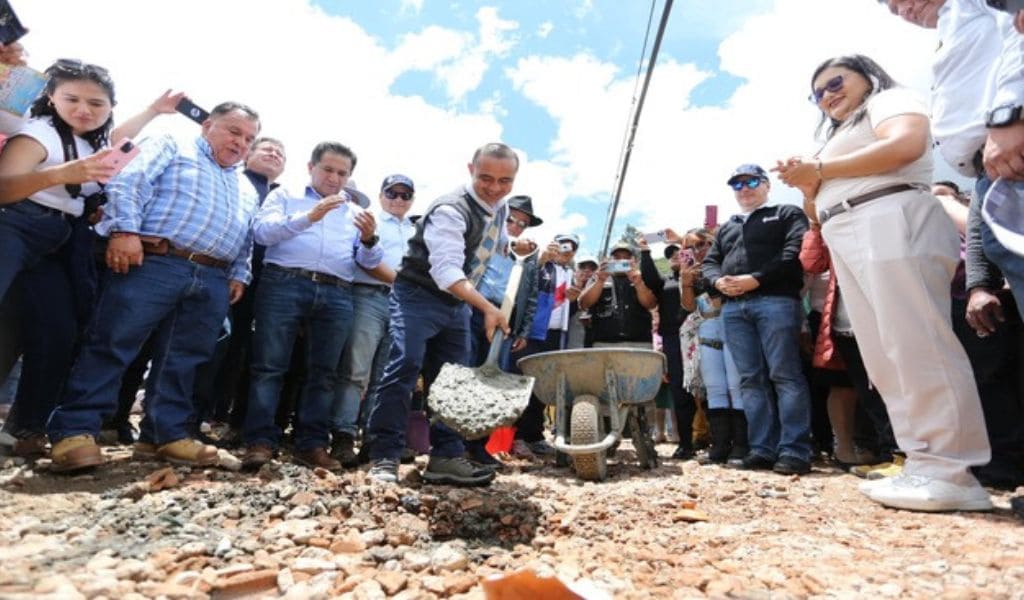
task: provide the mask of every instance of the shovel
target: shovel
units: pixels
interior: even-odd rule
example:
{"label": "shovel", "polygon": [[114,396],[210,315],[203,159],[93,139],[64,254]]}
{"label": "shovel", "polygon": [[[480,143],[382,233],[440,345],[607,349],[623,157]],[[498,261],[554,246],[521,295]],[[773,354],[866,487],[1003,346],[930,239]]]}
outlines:
{"label": "shovel", "polygon": [[[534,377],[505,373],[497,366],[502,342],[506,339],[503,331],[496,329],[484,364],[476,369],[450,363],[444,364],[435,380],[431,385],[428,403],[435,417],[466,439],[479,439],[487,436],[497,428],[512,425],[526,409],[535,383]],[[501,314],[507,322],[511,315],[523,270],[522,263],[518,259],[512,268],[502,301]]]}

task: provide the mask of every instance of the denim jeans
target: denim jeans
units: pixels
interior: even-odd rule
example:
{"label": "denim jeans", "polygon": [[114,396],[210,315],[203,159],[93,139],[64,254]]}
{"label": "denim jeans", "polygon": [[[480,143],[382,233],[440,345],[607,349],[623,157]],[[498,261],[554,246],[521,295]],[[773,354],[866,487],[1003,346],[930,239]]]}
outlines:
{"label": "denim jeans", "polygon": [[[1017,307],[1022,320],[1024,320],[1024,258],[1004,247],[998,240],[986,222],[981,219],[980,226],[982,245],[985,256],[1001,270],[1016,301]],[[977,181],[975,193],[982,199],[987,192],[991,184],[987,176],[983,175]]]}
{"label": "denim jeans", "polygon": [[[748,439],[751,453],[770,460],[785,456],[807,461],[811,459],[810,425],[810,396],[807,381],[802,371],[799,350],[799,337],[803,315],[799,299],[781,296],[754,296],[749,298],[731,299],[724,304],[721,317],[725,336],[725,343],[729,346],[740,377],[740,394],[748,424]],[[772,402],[772,391],[769,386],[774,386],[777,404]]]}
{"label": "denim jeans", "polygon": [[339,383],[336,389],[331,414],[331,425],[333,430],[355,436],[357,432],[361,401],[370,384],[376,355],[388,332],[388,297],[386,288],[378,286],[355,285],[352,289],[354,319],[351,333],[342,355],[339,367]]}
{"label": "denim jeans", "polygon": [[247,445],[277,446],[281,432],[275,420],[285,375],[289,368],[293,348],[300,327],[305,326],[307,376],[296,411],[295,430],[295,448],[300,451],[329,447],[329,417],[337,383],[337,367],[350,330],[353,317],[351,288],[325,283],[318,283],[267,264],[263,270],[256,300],[256,323],[253,341],[252,381],[249,404],[243,429],[243,439]]}
{"label": "denim jeans", "polygon": [[[469,358],[469,329],[470,309],[465,303],[448,304],[424,288],[399,280],[395,284],[389,297],[389,308],[392,340],[387,363],[367,425],[370,459],[399,459],[405,447],[410,405],[417,378],[421,371],[435,374],[442,363],[468,364]],[[431,425],[431,454],[440,457],[455,457],[464,454],[464,443],[457,434],[441,423]]]}
{"label": "denim jeans", "polygon": [[110,274],[108,283],[102,293],[78,357],[74,364],[62,402],[52,414],[47,427],[50,440],[55,443],[67,437],[82,434],[98,435],[103,420],[116,413],[121,377],[151,334],[156,333],[155,350],[146,387],[146,410],[152,424],[152,442],[161,445],[189,437],[188,423],[193,413],[192,395],[196,368],[209,359],[228,308],[228,282],[225,270],[199,265],[177,257],[146,255],[141,266],[134,267],[126,274]]}
{"label": "denim jeans", "polygon": [[70,216],[45,207],[30,200],[25,200],[0,207],[0,299],[4,296],[18,274],[27,268],[35,265],[43,257],[55,253],[68,240],[71,233]]}
{"label": "denim jeans", "polygon": [[[721,350],[702,344],[699,349],[700,353],[700,369],[706,392],[709,409],[728,409],[743,410],[743,403],[740,391],[740,377],[734,362],[730,348],[725,344]],[[724,342],[724,336],[722,332],[722,320],[720,317],[702,321],[699,328],[699,338]]]}

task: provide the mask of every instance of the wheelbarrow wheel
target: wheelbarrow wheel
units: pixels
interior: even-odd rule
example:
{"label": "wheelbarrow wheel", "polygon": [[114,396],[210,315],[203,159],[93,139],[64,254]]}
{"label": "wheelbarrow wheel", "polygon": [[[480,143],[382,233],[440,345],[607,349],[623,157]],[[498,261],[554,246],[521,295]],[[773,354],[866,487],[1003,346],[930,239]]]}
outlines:
{"label": "wheelbarrow wheel", "polygon": [[[591,395],[583,395],[575,397],[571,412],[571,444],[576,445],[593,444],[601,441],[604,437],[603,424],[598,398]],[[581,479],[597,481],[604,480],[607,475],[607,463],[605,451],[586,454],[578,454],[573,456],[574,471]]]}

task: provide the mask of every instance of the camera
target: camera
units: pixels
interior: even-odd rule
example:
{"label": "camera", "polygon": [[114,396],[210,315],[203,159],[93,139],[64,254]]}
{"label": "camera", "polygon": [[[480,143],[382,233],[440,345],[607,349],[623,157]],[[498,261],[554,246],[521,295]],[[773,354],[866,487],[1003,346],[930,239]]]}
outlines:
{"label": "camera", "polygon": [[627,274],[631,269],[631,262],[628,260],[614,260],[606,262],[605,271],[612,274]]}
{"label": "camera", "polygon": [[574,249],[573,243],[568,242],[564,242],[559,245],[560,253],[571,253]]}
{"label": "camera", "polygon": [[988,6],[994,9],[1014,14],[1024,9],[1024,0],[985,0]]}

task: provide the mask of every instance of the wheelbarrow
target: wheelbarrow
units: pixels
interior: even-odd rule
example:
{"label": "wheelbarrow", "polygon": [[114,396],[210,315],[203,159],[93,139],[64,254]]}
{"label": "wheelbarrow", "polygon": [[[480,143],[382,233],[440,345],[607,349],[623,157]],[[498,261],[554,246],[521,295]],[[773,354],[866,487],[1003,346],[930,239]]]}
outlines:
{"label": "wheelbarrow", "polygon": [[[644,407],[651,407],[660,388],[666,360],[662,354],[651,350],[628,348],[591,348],[539,353],[519,360],[517,364],[524,374],[535,378],[534,392],[542,402],[556,407],[556,438],[554,444],[556,450],[572,457],[574,471],[582,479],[603,481],[607,475],[607,451],[621,440],[624,427],[630,425],[633,443],[641,468],[654,469],[658,462],[656,451],[648,430]],[[609,419],[610,427],[605,431],[605,416]]]}

